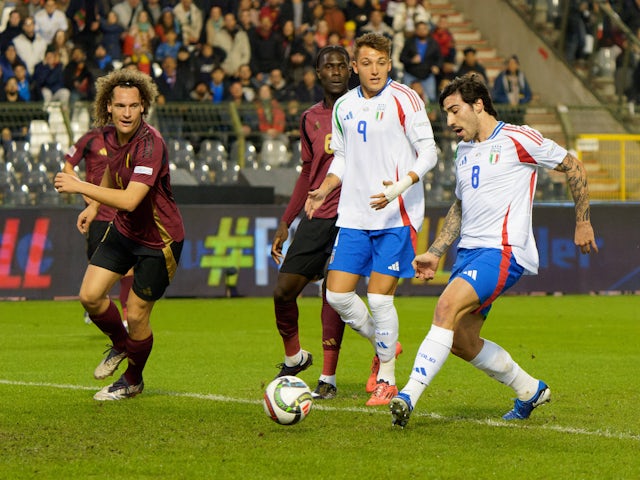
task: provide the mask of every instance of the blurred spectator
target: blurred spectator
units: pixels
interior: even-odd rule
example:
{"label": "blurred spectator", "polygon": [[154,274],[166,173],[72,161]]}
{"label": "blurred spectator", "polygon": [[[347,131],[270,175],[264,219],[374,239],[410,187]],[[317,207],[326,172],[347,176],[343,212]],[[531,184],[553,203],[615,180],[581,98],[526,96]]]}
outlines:
{"label": "blurred spectator", "polygon": [[213,98],[209,90],[207,82],[200,81],[196,85],[194,89],[190,93],[190,99],[193,101],[207,103],[211,103]]}
{"label": "blurred spectator", "polygon": [[226,55],[222,63],[222,67],[227,75],[232,76],[236,75],[241,65],[250,63],[251,59],[251,46],[248,34],[237,25],[236,19],[234,13],[228,13],[224,15],[224,26],[216,36],[213,46],[222,50]]}
{"label": "blurred spectator", "polygon": [[0,57],[0,68],[2,72],[1,78],[8,78],[14,75],[15,66],[20,64],[26,66],[25,62],[19,57],[13,44],[9,44],[5,49]]}
{"label": "blurred spectator", "polygon": [[26,65],[29,75],[33,75],[34,71],[35,65],[43,61],[45,57],[45,53],[47,49],[47,42],[39,35],[35,31],[35,25],[32,17],[28,17],[23,21],[22,28],[23,32],[12,40],[17,54]]}
{"label": "blurred spectator", "polygon": [[478,62],[476,48],[469,46],[464,49],[463,54],[464,54],[463,59],[457,70],[456,75],[458,76],[462,76],[468,73],[474,72],[480,75],[483,79],[484,83],[488,85],[488,79],[485,67]]}
{"label": "blurred spectator", "polygon": [[329,33],[328,24],[324,18],[318,21],[316,26],[314,30],[314,40],[316,45],[318,49],[322,48],[327,45]]}
{"label": "blurred spectator", "polygon": [[392,53],[392,60],[396,69],[402,71],[404,67],[400,59],[400,54],[404,48],[405,40],[413,37],[417,22],[431,23],[431,17],[427,10],[416,0],[406,0],[403,2],[394,2],[392,25],[394,31]]}
{"label": "blurred spectator", "polygon": [[14,72],[18,88],[18,92],[20,96],[23,100],[27,102],[32,100],[37,99],[37,95],[33,91],[36,87],[34,82],[31,82],[27,75],[26,67],[22,64],[17,64],[14,68]]}
{"label": "blurred spectator", "polygon": [[442,62],[441,51],[439,45],[430,35],[430,28],[428,24],[424,22],[417,22],[416,27],[415,34],[413,38],[407,40],[400,55],[400,60],[404,67],[404,74],[403,83],[409,85],[415,81],[419,81],[431,102],[437,102],[437,82],[436,77],[439,75]]}
{"label": "blurred spectator", "polygon": [[260,132],[270,137],[276,137],[284,133],[286,125],[286,115],[280,103],[272,97],[271,87],[267,84],[261,86],[258,92],[258,98],[256,102],[256,111],[258,118]]}
{"label": "blurred spectator", "polygon": [[117,14],[113,11],[109,11],[106,18],[100,20],[100,30],[102,34],[102,42],[104,45],[108,55],[114,60],[122,60],[123,55],[122,50],[122,42],[127,30],[119,23]]}
{"label": "blurred spectator", "polygon": [[35,66],[33,78],[37,86],[40,90],[44,103],[48,104],[52,101],[59,101],[64,109],[68,109],[69,106],[70,92],[64,85],[63,69],[59,59],[59,55],[54,49],[50,48],[46,50],[45,59]]}
{"label": "blurred spectator", "polygon": [[441,15],[438,20],[436,25],[432,32],[432,37],[439,43],[442,58],[444,62],[455,64],[456,62],[456,49],[454,36],[448,27],[448,21],[446,15]]}
{"label": "blurred spectator", "polygon": [[155,36],[154,32],[149,21],[149,14],[144,9],[137,14],[135,20],[124,39],[122,51],[124,55],[130,56],[141,72],[151,75],[151,66],[153,59],[153,52],[152,41]]}
{"label": "blurred spectator", "polygon": [[[251,0],[240,0],[240,6],[238,10],[237,19],[238,23],[241,28],[247,32],[251,31],[253,29],[259,25],[259,11],[252,6]],[[242,6],[246,4],[246,7]]]}
{"label": "blurred spectator", "polygon": [[284,77],[282,70],[279,68],[275,68],[270,73],[266,83],[271,86],[271,91],[273,98],[281,104],[284,104],[293,97],[293,91],[290,85]]}
{"label": "blurred spectator", "polygon": [[114,70],[113,62],[105,47],[102,43],[99,43],[95,49],[94,55],[88,63],[88,67],[93,78],[96,79],[109,73]]}
{"label": "blurred spectator", "polygon": [[640,0],[624,0],[621,10],[620,15],[621,20],[629,27],[632,32],[636,33],[640,28]]}
{"label": "blurred spectator", "polygon": [[292,48],[298,37],[295,32],[293,21],[288,20],[283,23],[281,34],[283,59],[287,59],[290,57]]}
{"label": "blurred spectator", "polygon": [[59,3],[60,10],[65,13],[70,25],[67,31],[67,39],[73,39],[73,45],[82,47],[85,52],[93,52],[96,46],[101,40],[101,29],[100,20],[110,8],[110,6],[105,5],[106,0],[64,0]]}
{"label": "blurred spectator", "polygon": [[177,60],[169,56],[162,61],[162,74],[155,79],[159,91],[158,104],[163,105],[169,102],[180,102],[190,100],[190,91],[187,87],[187,82],[181,76],[177,68]]}
{"label": "blurred spectator", "polygon": [[298,85],[302,80],[303,72],[306,67],[314,67],[318,48],[315,39],[313,29],[309,29],[303,34],[302,38],[298,38],[296,42],[292,45],[291,54],[285,67],[287,77],[293,85]]}
{"label": "blurred spectator", "polygon": [[160,42],[155,50],[155,54],[154,58],[156,61],[161,63],[167,56],[170,56],[177,59],[178,51],[181,46],[182,46],[182,42],[178,38],[178,34],[173,30],[168,30],[165,35],[165,40]]}
{"label": "blurred spectator", "polygon": [[0,93],[0,102],[24,102],[24,99],[20,97],[19,92],[18,85],[17,81],[15,77],[10,77],[4,82],[4,87]]}
{"label": "blurred spectator", "polygon": [[279,21],[284,27],[284,23],[288,21],[292,21],[295,33],[296,34],[300,34],[312,25],[313,21],[312,11],[307,1],[303,0],[285,0],[280,7],[280,16]]}
{"label": "blurred spectator", "polygon": [[208,82],[211,77],[211,73],[215,67],[220,65],[224,56],[220,57],[211,45],[204,43],[195,57],[195,81],[208,83]]}
{"label": "blurred spectator", "polygon": [[497,104],[509,105],[513,108],[505,114],[501,115],[501,119],[509,123],[518,124],[523,124],[525,110],[523,106],[531,101],[532,93],[529,85],[524,74],[520,69],[519,59],[516,55],[512,55],[506,62],[505,69],[495,78],[492,94],[493,101]]}
{"label": "blurred spectator", "polygon": [[345,16],[346,20],[350,20],[356,22],[356,31],[358,36],[362,34],[362,28],[369,20],[370,15],[374,8],[370,0],[348,0],[345,9]]}
{"label": "blurred spectator", "polygon": [[51,43],[55,34],[59,29],[66,32],[69,26],[65,13],[58,9],[56,0],[45,0],[43,9],[39,11],[34,15],[35,27],[36,32],[47,42],[47,44]]}
{"label": "blurred spectator", "polygon": [[260,18],[265,17],[269,17],[272,23],[274,30],[279,31],[281,30],[280,15],[280,5],[279,7],[280,0],[264,0],[263,5],[260,9],[259,14]]}
{"label": "blurred spectator", "polygon": [[207,43],[211,45],[215,45],[216,37],[219,31],[223,28],[224,24],[224,20],[222,10],[219,6],[212,6],[210,9],[209,14],[205,22],[205,27],[203,30],[204,37],[202,43]]}
{"label": "blurred spectator", "polygon": [[294,99],[287,102],[285,116],[286,120],[286,133],[289,138],[295,137],[300,138],[300,133],[299,129],[300,127],[300,117],[301,113],[300,106],[300,102],[298,99]]}
{"label": "blurred spectator", "polygon": [[159,0],[145,0],[145,8],[150,16],[150,21],[154,27],[157,25],[163,12],[163,6]]}
{"label": "blurred spectator", "polygon": [[27,17],[32,17],[43,8],[42,4],[42,0],[26,0],[22,2],[16,2],[16,7],[20,12],[23,19]]}
{"label": "blurred spectator", "polygon": [[59,55],[60,61],[64,68],[69,62],[71,50],[73,46],[72,42],[68,40],[68,31],[62,30],[58,30],[54,35],[52,42],[50,44],[51,47],[55,48]]}
{"label": "blurred spectator", "polygon": [[241,82],[236,80],[230,83],[228,87],[228,93],[229,91],[228,100],[237,105],[249,103],[251,101],[246,98]]}
{"label": "blurred spectator", "polygon": [[193,89],[198,78],[197,61],[188,48],[183,46],[178,50],[177,63],[177,68],[179,75],[179,77],[185,81],[187,91],[191,91]]}
{"label": "blurred spectator", "polygon": [[264,82],[269,73],[275,68],[280,68],[283,60],[282,55],[282,42],[280,34],[273,30],[273,25],[269,16],[262,16],[260,19],[260,25],[249,32],[249,37],[251,48],[251,57],[250,66],[259,82]]}
{"label": "blurred spectator", "polygon": [[172,8],[166,6],[163,10],[159,20],[156,23],[154,29],[159,41],[162,42],[166,41],[166,33],[169,31],[174,31],[179,37],[181,43],[182,39],[180,25],[176,18]]}
{"label": "blurred spectator", "polygon": [[123,0],[113,5],[111,12],[115,13],[119,24],[124,30],[128,31],[135,21],[139,14],[144,8],[142,0]]}
{"label": "blurred spectator", "polygon": [[370,33],[368,32],[379,34],[388,37],[389,39],[393,39],[394,32],[392,28],[383,21],[383,15],[382,11],[378,10],[372,10],[369,17],[369,22],[362,26],[362,33]]}
{"label": "blurred spectator", "polygon": [[316,70],[312,67],[305,67],[302,80],[295,90],[295,99],[302,103],[313,104],[321,101],[324,97],[323,89],[317,82]]}
{"label": "blurred spectator", "polygon": [[222,102],[228,100],[228,84],[224,70],[220,66],[213,68],[209,85],[209,89],[212,95],[212,100],[214,104]]}
{"label": "blurred spectator", "polygon": [[248,64],[239,66],[241,67],[238,70],[238,79],[242,85],[244,97],[250,102],[254,101],[257,95],[257,91],[260,85],[253,75],[251,68]]}
{"label": "blurred spectator", "polygon": [[74,47],[72,51],[71,58],[67,66],[63,70],[64,85],[70,92],[70,103],[73,108],[73,102],[80,101],[89,101],[93,99],[94,95],[93,87],[94,81],[86,62],[86,54],[81,47]]}
{"label": "blurred spectator", "polygon": [[18,10],[12,10],[9,15],[5,29],[0,33],[0,51],[4,52],[7,46],[12,43],[13,38],[22,33],[22,24],[21,26],[22,19]]}
{"label": "blurred spectator", "polygon": [[587,45],[587,40],[592,29],[591,19],[589,7],[589,2],[584,0],[571,0],[569,8],[566,31],[565,48],[565,57],[571,66],[577,61],[586,59],[593,50],[593,37],[591,36],[590,45]]}
{"label": "blurred spectator", "polygon": [[322,2],[323,18],[328,22],[329,30],[333,32],[338,32],[342,36],[344,36],[344,31],[345,23],[347,20],[345,13],[337,5],[335,0],[325,0]]}
{"label": "blurred spectator", "polygon": [[173,9],[174,14],[178,22],[179,22],[182,33],[182,41],[185,46],[195,46],[199,43],[204,23],[202,11],[194,4],[192,0],[181,0]]}

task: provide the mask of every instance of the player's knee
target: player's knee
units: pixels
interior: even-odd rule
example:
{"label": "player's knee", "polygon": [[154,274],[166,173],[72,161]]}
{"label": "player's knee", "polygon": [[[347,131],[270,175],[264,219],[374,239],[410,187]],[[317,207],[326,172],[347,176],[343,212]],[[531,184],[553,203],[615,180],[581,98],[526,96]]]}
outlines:
{"label": "player's knee", "polygon": [[294,301],[297,297],[297,292],[293,292],[292,290],[285,287],[281,285],[277,285],[274,290],[273,294],[274,302],[277,303],[286,303]]}
{"label": "player's knee", "polygon": [[375,294],[369,293],[367,297],[370,309],[373,317],[377,319],[378,318],[386,318],[389,311],[395,308],[394,305],[394,295],[389,295]]}
{"label": "player's knee", "polygon": [[344,319],[346,314],[353,308],[354,303],[356,299],[356,294],[354,291],[342,293],[334,292],[328,289],[326,291],[326,297],[327,301],[332,308]]}
{"label": "player's knee", "polygon": [[455,329],[455,321],[459,310],[458,306],[448,299],[441,296],[438,301],[434,313],[433,324],[446,329]]}

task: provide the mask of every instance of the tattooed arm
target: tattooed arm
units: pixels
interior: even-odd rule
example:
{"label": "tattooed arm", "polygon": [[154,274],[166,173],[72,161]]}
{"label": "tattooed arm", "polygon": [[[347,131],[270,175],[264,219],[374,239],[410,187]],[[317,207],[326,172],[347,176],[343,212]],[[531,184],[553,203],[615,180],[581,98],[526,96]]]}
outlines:
{"label": "tattooed arm", "polygon": [[574,239],[574,243],[580,248],[582,253],[590,253],[591,248],[598,253],[593,230],[590,220],[589,193],[588,188],[586,171],[582,163],[572,155],[568,153],[561,164],[556,167],[555,170],[566,174],[569,187],[575,204],[576,218],[576,226]]}
{"label": "tattooed arm", "polygon": [[450,208],[447,214],[441,231],[428,250],[428,251],[415,257],[412,263],[413,267],[416,272],[416,278],[427,280],[433,279],[440,259],[458,237],[460,233],[461,225],[461,200],[457,200]]}

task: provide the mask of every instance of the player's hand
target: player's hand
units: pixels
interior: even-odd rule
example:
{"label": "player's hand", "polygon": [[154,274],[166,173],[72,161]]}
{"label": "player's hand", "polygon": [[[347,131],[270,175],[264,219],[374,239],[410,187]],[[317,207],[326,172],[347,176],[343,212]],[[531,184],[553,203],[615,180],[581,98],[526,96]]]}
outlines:
{"label": "player's hand", "polygon": [[435,276],[440,258],[428,252],[424,253],[416,256],[412,262],[412,265],[415,271],[415,277],[420,279],[427,280],[427,281],[433,279]]}
{"label": "player's hand", "polygon": [[310,220],[313,216],[313,215],[317,209],[321,206],[325,199],[327,195],[322,189],[315,189],[317,190],[309,191],[307,199],[305,202],[305,212]]}
{"label": "player's hand", "polygon": [[97,208],[90,204],[78,215],[77,222],[77,228],[82,234],[87,235],[90,225],[97,215]]}
{"label": "player's hand", "polygon": [[[386,196],[384,192],[383,192],[370,196],[371,200],[372,199],[369,206],[375,210],[380,210],[386,207],[390,203]],[[393,184],[394,182],[387,180],[383,181],[383,186],[387,187]]]}
{"label": "player's hand", "polygon": [[582,254],[586,254],[590,253],[592,248],[597,254],[598,248],[595,239],[594,232],[591,223],[588,221],[581,221],[576,223],[576,227],[575,231],[574,242],[580,249]]}
{"label": "player's hand", "polygon": [[82,182],[77,176],[61,172],[56,174],[54,181],[54,187],[58,193],[79,193],[78,188]]}
{"label": "player's hand", "polygon": [[272,243],[271,252],[271,256],[277,265],[280,264],[283,257],[282,252],[282,248],[284,243],[288,237],[288,227],[286,223],[281,221],[277,229]]}

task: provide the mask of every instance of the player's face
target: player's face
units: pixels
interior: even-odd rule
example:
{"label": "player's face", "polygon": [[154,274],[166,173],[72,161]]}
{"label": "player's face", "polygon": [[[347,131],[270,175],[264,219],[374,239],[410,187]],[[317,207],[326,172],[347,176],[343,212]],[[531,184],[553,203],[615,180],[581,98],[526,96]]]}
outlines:
{"label": "player's face", "polygon": [[113,91],[111,100],[107,107],[118,134],[118,140],[120,144],[127,143],[135,133],[140,125],[144,109],[138,88],[134,87],[122,87],[116,86]]}
{"label": "player's face", "polygon": [[464,141],[470,141],[478,138],[480,127],[480,120],[477,114],[483,110],[482,102],[478,101],[473,105],[464,102],[459,92],[457,92],[444,99],[443,108],[447,117],[447,124],[456,134],[458,138]]}
{"label": "player's face", "polygon": [[359,75],[362,91],[366,99],[370,98],[378,94],[386,84],[392,65],[391,60],[385,52],[381,52],[367,46],[363,46],[358,53],[358,57],[353,63],[354,71]]}
{"label": "player's face", "polygon": [[335,96],[341,95],[347,91],[350,72],[348,62],[344,55],[337,52],[329,52],[324,55],[320,62],[317,70],[317,74],[321,85],[324,91],[329,94]]}

